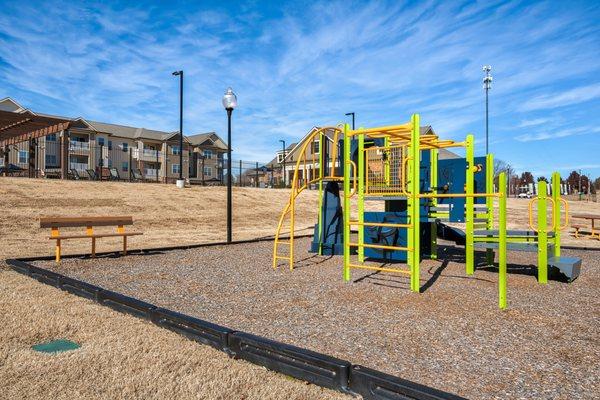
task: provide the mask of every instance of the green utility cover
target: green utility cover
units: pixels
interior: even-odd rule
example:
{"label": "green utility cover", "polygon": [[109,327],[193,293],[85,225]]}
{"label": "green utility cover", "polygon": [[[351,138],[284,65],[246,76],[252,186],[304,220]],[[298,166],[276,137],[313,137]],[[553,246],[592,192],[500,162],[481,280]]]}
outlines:
{"label": "green utility cover", "polygon": [[82,347],[78,344],[69,340],[63,339],[58,339],[50,342],[33,345],[32,349],[39,352],[50,353],[54,353],[74,350]]}

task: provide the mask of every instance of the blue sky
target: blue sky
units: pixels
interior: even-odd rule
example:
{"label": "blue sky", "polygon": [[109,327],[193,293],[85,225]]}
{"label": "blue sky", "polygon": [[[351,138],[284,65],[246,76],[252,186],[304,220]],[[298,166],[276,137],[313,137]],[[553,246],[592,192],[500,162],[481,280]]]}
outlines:
{"label": "blue sky", "polygon": [[469,132],[476,134],[477,154],[484,153],[484,97],[481,65],[492,64],[494,81],[490,96],[490,146],[495,155],[511,163],[518,171],[529,170],[546,176],[555,168],[563,173],[579,168],[593,177],[600,176],[600,2],[503,2],[499,1],[463,2],[332,2],[163,2],[151,3],[131,2],[0,2],[0,98],[7,96],[36,111],[171,131],[178,129],[178,80],[170,74],[177,69],[185,70],[185,134],[214,131],[226,137],[226,117],[220,101],[226,86],[232,86],[239,97],[239,107],[234,113],[234,158],[269,161],[281,138],[295,142],[314,125],[331,125],[344,121],[346,112],[356,111],[357,125],[372,126],[405,123],[413,112],[421,113],[421,122],[432,125],[440,136],[461,140]]}

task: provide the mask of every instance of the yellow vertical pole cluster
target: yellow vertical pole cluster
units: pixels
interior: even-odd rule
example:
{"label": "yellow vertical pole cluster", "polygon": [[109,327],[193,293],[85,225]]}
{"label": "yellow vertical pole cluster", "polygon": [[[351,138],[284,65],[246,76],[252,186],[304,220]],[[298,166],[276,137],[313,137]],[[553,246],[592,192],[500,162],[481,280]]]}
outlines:
{"label": "yellow vertical pole cluster", "polygon": [[418,114],[413,114],[411,118],[412,127],[411,136],[411,144],[410,151],[411,155],[410,166],[410,187],[409,200],[410,226],[407,231],[409,238],[412,237],[412,247],[409,243],[407,257],[412,260],[411,265],[411,290],[414,292],[420,292],[420,271],[419,267],[420,261],[420,200],[419,196],[420,188],[420,118]]}
{"label": "yellow vertical pole cluster", "polygon": [[350,179],[351,175],[350,171],[351,165],[351,140],[349,134],[348,135],[350,129],[348,124],[344,124],[343,157],[343,168],[344,172],[343,189],[344,194],[343,205],[344,234],[343,241],[343,256],[344,260],[343,271],[343,278],[346,282],[350,280],[350,211]]}
{"label": "yellow vertical pole cluster", "polygon": [[[494,192],[494,160],[492,154],[486,154],[486,193],[490,194]],[[494,214],[493,210],[494,204],[494,198],[487,196],[486,199],[487,218],[486,219],[486,230],[493,230],[493,224]],[[494,253],[493,249],[486,249],[486,260],[488,265],[493,265],[494,261]]]}
{"label": "yellow vertical pole cluster", "polygon": [[467,195],[465,202],[466,241],[465,245],[466,257],[466,274],[471,276],[474,272],[474,233],[474,200],[473,196],[474,190],[474,172],[475,168],[474,161],[474,137],[470,133],[466,138],[466,161],[467,165],[466,170],[466,178],[465,191]]}

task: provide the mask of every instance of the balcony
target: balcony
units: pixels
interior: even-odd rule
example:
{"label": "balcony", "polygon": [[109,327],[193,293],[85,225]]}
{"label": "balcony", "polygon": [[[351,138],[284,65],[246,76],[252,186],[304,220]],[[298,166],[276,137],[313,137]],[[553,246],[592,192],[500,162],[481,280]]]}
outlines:
{"label": "balcony", "polygon": [[82,151],[89,152],[90,146],[89,142],[75,141],[70,141],[69,147],[69,151]]}
{"label": "balcony", "polygon": [[84,171],[89,168],[88,164],[86,163],[84,163],[70,162],[69,167],[70,169],[74,169],[78,171]]}
{"label": "balcony", "polygon": [[132,149],[132,157],[143,161],[153,161],[160,160],[161,156],[162,156],[160,152],[158,150],[150,149],[142,149],[144,150],[136,149]]}
{"label": "balcony", "polygon": [[149,178],[156,178],[158,174],[158,170],[156,169],[148,168],[144,168],[144,177]]}

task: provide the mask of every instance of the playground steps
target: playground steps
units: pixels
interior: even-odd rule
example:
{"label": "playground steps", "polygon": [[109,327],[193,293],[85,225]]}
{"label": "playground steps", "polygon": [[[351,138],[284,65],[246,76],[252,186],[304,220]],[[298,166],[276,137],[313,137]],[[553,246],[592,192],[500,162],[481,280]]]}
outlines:
{"label": "playground steps", "polygon": [[[537,238],[537,232],[530,230],[506,230],[507,239],[514,238]],[[474,230],[474,237],[498,237],[499,233],[499,230]],[[547,235],[548,238],[554,237],[554,232],[548,232]]]}
{"label": "playground steps", "polygon": [[554,269],[558,270],[567,277],[569,282],[571,282],[579,276],[582,262],[581,258],[575,257],[564,257],[561,256],[557,257],[552,257],[548,259],[548,265]]}

